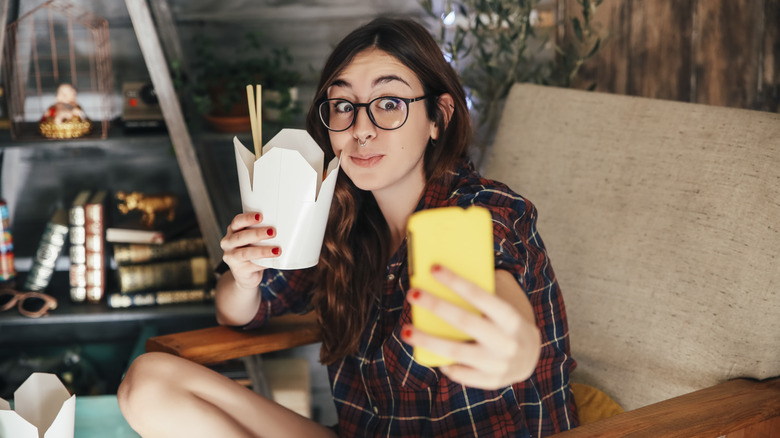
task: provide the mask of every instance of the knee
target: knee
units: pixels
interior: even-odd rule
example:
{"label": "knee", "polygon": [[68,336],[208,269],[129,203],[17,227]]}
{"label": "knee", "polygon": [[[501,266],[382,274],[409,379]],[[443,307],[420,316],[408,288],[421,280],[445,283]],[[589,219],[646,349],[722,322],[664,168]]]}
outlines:
{"label": "knee", "polygon": [[158,402],[163,401],[163,397],[175,380],[172,376],[175,372],[175,357],[164,353],[146,353],[135,359],[129,368],[117,391],[117,400],[121,411],[128,420],[135,416],[141,416],[143,408],[151,408]]}

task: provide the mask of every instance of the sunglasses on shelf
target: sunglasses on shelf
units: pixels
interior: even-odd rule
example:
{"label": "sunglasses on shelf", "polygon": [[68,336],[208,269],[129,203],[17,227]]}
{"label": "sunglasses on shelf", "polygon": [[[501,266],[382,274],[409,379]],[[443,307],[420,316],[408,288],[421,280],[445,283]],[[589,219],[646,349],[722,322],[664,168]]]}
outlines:
{"label": "sunglasses on shelf", "polygon": [[44,293],[34,292],[21,292],[11,289],[0,289],[0,312],[8,310],[16,305],[20,313],[24,316],[32,318],[37,318],[48,314],[49,310],[53,310],[57,308],[57,300],[53,297]]}

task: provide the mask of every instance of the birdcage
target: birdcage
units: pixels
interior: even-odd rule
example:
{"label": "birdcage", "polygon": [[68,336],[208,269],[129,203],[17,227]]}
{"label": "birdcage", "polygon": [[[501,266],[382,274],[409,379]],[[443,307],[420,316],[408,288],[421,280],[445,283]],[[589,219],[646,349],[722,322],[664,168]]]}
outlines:
{"label": "birdcage", "polygon": [[[106,138],[111,116],[111,94],[114,82],[111,70],[108,21],[81,7],[63,0],[50,0],[25,14],[7,26],[3,65],[8,113],[11,123],[11,131],[13,139],[83,137]],[[58,89],[64,83],[76,88],[78,107],[90,125],[67,125],[52,127],[62,132],[45,132],[41,117],[54,109]]]}

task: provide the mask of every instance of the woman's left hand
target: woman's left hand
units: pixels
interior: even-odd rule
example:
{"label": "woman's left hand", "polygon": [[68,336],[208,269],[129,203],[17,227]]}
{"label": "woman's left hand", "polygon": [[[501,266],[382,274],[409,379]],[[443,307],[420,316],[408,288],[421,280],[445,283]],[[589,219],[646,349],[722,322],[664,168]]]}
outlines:
{"label": "woman's left hand", "polygon": [[[411,325],[403,327],[402,334],[404,341],[415,347],[421,347],[454,360],[454,364],[440,367],[441,371],[451,379],[466,386],[484,389],[498,389],[527,379],[534,373],[541,351],[540,333],[533,318],[533,311],[525,293],[509,272],[500,270],[496,271],[496,295],[489,293],[446,268],[437,266],[432,269],[433,277],[467,301],[483,314],[477,315],[423,290],[411,289],[406,297],[410,303],[426,308],[450,324],[472,337],[473,341],[466,342],[449,340],[427,334]],[[502,298],[512,297],[511,302]]]}

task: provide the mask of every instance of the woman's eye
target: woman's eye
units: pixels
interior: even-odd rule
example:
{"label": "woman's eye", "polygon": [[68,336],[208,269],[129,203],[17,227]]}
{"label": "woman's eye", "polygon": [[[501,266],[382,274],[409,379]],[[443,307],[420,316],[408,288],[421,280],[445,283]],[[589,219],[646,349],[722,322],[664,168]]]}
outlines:
{"label": "woman's eye", "polygon": [[340,101],[333,104],[335,112],[340,113],[344,113],[351,112],[353,109],[353,105],[349,102],[344,101]]}
{"label": "woman's eye", "polygon": [[386,97],[388,98],[382,98],[377,101],[376,105],[379,110],[388,111],[393,111],[398,110],[401,105],[402,105],[402,101],[396,98]]}

